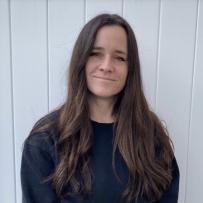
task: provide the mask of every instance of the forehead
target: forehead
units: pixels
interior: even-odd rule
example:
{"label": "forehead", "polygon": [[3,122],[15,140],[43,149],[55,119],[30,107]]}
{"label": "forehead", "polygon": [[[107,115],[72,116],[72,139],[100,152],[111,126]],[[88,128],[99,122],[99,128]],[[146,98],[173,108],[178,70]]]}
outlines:
{"label": "forehead", "polygon": [[125,31],[123,27],[116,25],[107,25],[102,27],[98,30],[94,44],[96,46],[112,47],[112,46],[117,48],[127,50],[127,36]]}

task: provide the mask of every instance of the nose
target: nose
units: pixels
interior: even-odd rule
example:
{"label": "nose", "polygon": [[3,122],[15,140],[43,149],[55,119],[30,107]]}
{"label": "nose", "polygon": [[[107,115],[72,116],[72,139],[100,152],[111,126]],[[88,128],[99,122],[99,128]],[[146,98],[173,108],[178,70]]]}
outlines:
{"label": "nose", "polygon": [[114,68],[110,55],[109,57],[108,55],[104,57],[100,65],[100,71],[107,72],[112,72]]}

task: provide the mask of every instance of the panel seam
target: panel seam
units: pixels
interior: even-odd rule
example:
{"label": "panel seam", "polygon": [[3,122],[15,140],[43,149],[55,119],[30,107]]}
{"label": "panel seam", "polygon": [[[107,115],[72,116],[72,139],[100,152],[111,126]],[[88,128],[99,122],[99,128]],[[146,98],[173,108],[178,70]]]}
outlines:
{"label": "panel seam", "polygon": [[48,8],[49,2],[50,1],[46,0],[46,35],[47,41],[46,39],[47,47],[47,110],[49,113],[50,107],[50,72],[49,68],[50,70],[49,57],[50,59],[49,55],[50,57],[49,46],[49,15]]}
{"label": "panel seam", "polygon": [[87,4],[86,0],[84,0],[84,26],[86,24],[87,18]]}
{"label": "panel seam", "polygon": [[188,177],[189,155],[190,146],[191,134],[191,125],[192,109],[193,105],[194,91],[194,81],[195,73],[196,59],[197,47],[198,33],[199,23],[198,25],[199,19],[199,6],[200,2],[201,1],[197,0],[197,4],[196,9],[197,13],[196,16],[195,33],[195,40],[193,58],[193,69],[192,74],[191,91],[190,101],[189,118],[188,136],[187,145],[187,149],[186,166],[187,166],[185,170],[186,170],[186,178],[185,189],[184,202],[186,202],[187,189],[188,181]]}
{"label": "panel seam", "polygon": [[9,27],[9,34],[10,44],[9,42],[10,50],[10,70],[11,86],[11,105],[12,123],[12,135],[13,153],[13,162],[14,184],[14,192],[15,192],[14,196],[15,202],[17,202],[17,198],[16,175],[16,151],[15,138],[14,127],[15,129],[14,118],[14,89],[13,80],[14,76],[13,69],[13,58],[12,41],[12,35],[11,18],[11,4],[10,0],[8,2],[8,9]]}
{"label": "panel seam", "polygon": [[157,45],[157,50],[156,65],[156,78],[155,82],[156,80],[155,95],[155,110],[157,113],[157,108],[158,92],[159,77],[160,61],[160,42],[161,38],[160,40],[161,36],[161,26],[162,10],[162,2],[163,1],[159,0],[159,12],[158,27]]}
{"label": "panel seam", "polygon": [[123,18],[124,12],[124,0],[122,0],[121,3],[122,8],[121,9],[121,14]]}

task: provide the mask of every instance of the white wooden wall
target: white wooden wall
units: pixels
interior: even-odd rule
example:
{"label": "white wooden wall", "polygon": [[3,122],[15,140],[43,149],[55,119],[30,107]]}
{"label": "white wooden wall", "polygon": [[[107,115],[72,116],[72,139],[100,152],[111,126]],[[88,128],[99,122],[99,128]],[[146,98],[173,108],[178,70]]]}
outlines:
{"label": "white wooden wall", "polygon": [[50,110],[63,102],[65,94],[65,75],[73,45],[84,23],[97,14],[104,12],[116,13],[121,15],[133,26],[138,43],[140,53],[145,93],[152,108],[156,111],[160,118],[166,121],[170,134],[175,146],[175,153],[181,172],[179,203],[198,203],[202,201],[203,185],[203,139],[202,134],[203,116],[203,0],[9,0],[0,0],[0,165],[0,203],[21,203],[20,165],[23,141],[36,121]]}

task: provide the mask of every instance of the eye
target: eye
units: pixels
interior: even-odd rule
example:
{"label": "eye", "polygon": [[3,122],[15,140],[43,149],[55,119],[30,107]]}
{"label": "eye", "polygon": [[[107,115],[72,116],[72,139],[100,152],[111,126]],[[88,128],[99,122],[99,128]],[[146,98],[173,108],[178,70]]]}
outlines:
{"label": "eye", "polygon": [[90,56],[99,56],[101,54],[98,52],[92,52],[91,51]]}
{"label": "eye", "polygon": [[126,61],[126,59],[122,57],[116,57],[117,60],[124,62]]}

